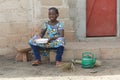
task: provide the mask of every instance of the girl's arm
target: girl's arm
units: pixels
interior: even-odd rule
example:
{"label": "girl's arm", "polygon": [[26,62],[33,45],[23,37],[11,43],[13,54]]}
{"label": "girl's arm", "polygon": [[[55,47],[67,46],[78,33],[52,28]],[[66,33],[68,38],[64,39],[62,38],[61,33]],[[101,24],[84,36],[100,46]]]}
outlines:
{"label": "girl's arm", "polygon": [[40,36],[42,39],[44,37],[46,30],[47,29],[41,29]]}
{"label": "girl's arm", "polygon": [[60,37],[64,37],[64,30],[58,30],[58,34],[61,36],[55,36],[54,39],[56,39]]}
{"label": "girl's arm", "polygon": [[50,41],[55,40],[60,37],[64,37],[64,30],[58,30],[58,34],[61,36],[56,36],[50,39],[48,42],[52,42]]}

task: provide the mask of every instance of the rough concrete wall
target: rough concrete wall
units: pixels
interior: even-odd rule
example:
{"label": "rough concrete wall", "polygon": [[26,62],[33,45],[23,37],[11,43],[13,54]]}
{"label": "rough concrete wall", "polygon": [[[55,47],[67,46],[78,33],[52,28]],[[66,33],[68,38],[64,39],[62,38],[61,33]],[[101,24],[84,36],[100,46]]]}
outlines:
{"label": "rough concrete wall", "polygon": [[77,1],[78,0],[68,0],[69,9],[70,9],[69,13],[70,17],[74,22],[76,14],[76,9],[77,5],[76,7]]}
{"label": "rough concrete wall", "polygon": [[28,13],[30,9],[29,8],[29,0],[0,0],[0,54],[7,54],[16,52],[12,49],[14,49],[14,45],[15,45],[20,42],[25,42],[26,40],[27,38],[28,40],[29,28],[29,17]]}
{"label": "rough concrete wall", "polygon": [[76,23],[76,38],[78,38],[80,40],[84,40],[86,37],[86,0],[77,0],[77,9],[76,7],[77,11],[77,12],[76,16],[77,14]]}
{"label": "rough concrete wall", "polygon": [[76,35],[75,39],[80,40],[84,40],[86,37],[86,0],[68,0],[68,2],[70,10],[70,16],[74,23],[75,37]]}
{"label": "rough concrete wall", "polygon": [[13,55],[17,53],[16,52],[14,47],[19,44],[22,43],[27,44],[28,41],[31,35],[29,34],[33,31],[31,30],[35,30],[37,32],[39,27],[41,26],[43,22],[48,20],[48,15],[47,15],[49,6],[50,7],[53,6],[58,8],[60,13],[59,20],[64,22],[66,27],[64,29],[68,31],[64,34],[69,37],[68,38],[68,39],[71,40],[74,38],[70,35],[74,36],[73,28],[72,27],[73,23],[72,22],[69,18],[69,8],[66,0],[0,0],[0,55],[5,54]]}

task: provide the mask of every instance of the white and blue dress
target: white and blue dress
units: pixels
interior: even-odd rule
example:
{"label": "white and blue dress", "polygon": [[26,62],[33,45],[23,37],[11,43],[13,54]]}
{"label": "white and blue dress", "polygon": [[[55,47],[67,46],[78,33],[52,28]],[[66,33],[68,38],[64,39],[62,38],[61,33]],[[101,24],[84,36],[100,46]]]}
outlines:
{"label": "white and blue dress", "polygon": [[53,26],[49,24],[47,23],[49,22],[45,22],[42,27],[42,29],[46,29],[47,36],[44,37],[51,39],[49,38],[58,37],[56,40],[52,40],[51,42],[46,44],[39,43],[35,43],[32,41],[38,37],[35,35],[29,40],[29,44],[36,46],[38,46],[44,48],[48,46],[49,43],[49,48],[56,48],[60,46],[63,46],[63,48],[65,44],[65,40],[63,36],[62,38],[58,32],[59,29],[59,31],[64,30],[64,24],[61,22],[59,22]]}

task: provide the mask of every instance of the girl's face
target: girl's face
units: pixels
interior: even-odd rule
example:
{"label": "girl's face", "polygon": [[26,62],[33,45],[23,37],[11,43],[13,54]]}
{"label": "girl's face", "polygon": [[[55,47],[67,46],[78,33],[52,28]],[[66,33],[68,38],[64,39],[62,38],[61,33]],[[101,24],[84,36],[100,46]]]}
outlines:
{"label": "girl's face", "polygon": [[58,16],[58,15],[55,10],[51,10],[53,9],[49,10],[48,16],[49,16],[50,21],[56,21],[56,20]]}

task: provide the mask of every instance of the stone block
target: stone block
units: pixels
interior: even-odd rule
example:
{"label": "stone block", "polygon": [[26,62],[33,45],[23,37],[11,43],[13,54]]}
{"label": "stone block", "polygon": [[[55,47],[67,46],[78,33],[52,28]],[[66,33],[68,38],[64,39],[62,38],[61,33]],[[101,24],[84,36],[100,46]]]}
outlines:
{"label": "stone block", "polygon": [[50,58],[48,54],[48,56],[45,56],[41,55],[41,59],[42,63],[49,63],[50,62]]}
{"label": "stone block", "polygon": [[[70,18],[69,17],[69,8],[58,8],[59,12],[59,15],[58,19]],[[44,19],[48,18],[48,8],[42,7],[41,10],[41,15],[37,17],[40,17],[40,19]]]}
{"label": "stone block", "polygon": [[0,15],[0,22],[9,22],[9,19],[7,19],[9,15],[9,13],[5,13],[1,12]]}
{"label": "stone block", "polygon": [[67,49],[67,46],[66,49],[64,52],[62,59],[64,61],[73,61],[71,60],[75,59],[75,54],[77,53],[73,50],[71,50]]}
{"label": "stone block", "polygon": [[6,10],[4,11],[0,11],[0,22],[19,22],[17,23],[22,22],[28,22],[28,11],[26,10]]}
{"label": "stone block", "polygon": [[29,41],[30,37],[29,35],[26,36],[25,34],[21,35],[23,34],[19,35],[15,34],[17,35],[10,35],[6,36],[7,40],[7,43],[6,43],[9,47],[13,47],[15,45],[19,43],[24,43],[28,44],[28,39]]}
{"label": "stone block", "polygon": [[64,23],[64,30],[67,31],[73,31],[74,30],[73,21],[68,19],[69,20],[65,20],[61,21]]}
{"label": "stone block", "polygon": [[6,44],[10,47],[14,46],[16,44],[21,42],[21,36],[17,35],[10,35],[6,36],[7,38],[7,43]]}
{"label": "stone block", "polygon": [[24,43],[28,43],[28,42],[31,37],[28,35],[27,36],[25,35],[23,36],[21,36],[21,42]]}
{"label": "stone block", "polygon": [[[41,27],[34,27],[30,30],[31,32],[30,31],[31,36],[32,36],[36,34],[39,34],[41,31]],[[41,26],[42,26],[42,25],[41,24]]]}
{"label": "stone block", "polygon": [[75,32],[73,31],[65,31],[64,34],[66,41],[74,41],[74,40],[75,36],[74,38]]}
{"label": "stone block", "polygon": [[44,6],[62,6],[63,2],[63,0],[40,0],[43,7]]}
{"label": "stone block", "polygon": [[10,27],[11,28],[9,23],[0,23],[0,36],[4,36],[9,35],[10,31]]}
{"label": "stone block", "polygon": [[60,19],[69,18],[69,8],[58,8],[59,12],[59,17],[58,18]]}
{"label": "stone block", "polygon": [[50,53],[50,57],[49,55],[50,59],[50,62],[55,62],[56,51],[55,50],[51,50]]}
{"label": "stone block", "polygon": [[18,35],[22,33],[25,34],[23,33],[28,33],[29,32],[29,28],[28,23],[11,23],[10,25],[11,29],[10,27],[9,29],[11,33],[9,34],[18,34]]}
{"label": "stone block", "polygon": [[0,55],[5,55],[9,57],[14,57],[16,54],[16,52],[14,48],[8,47],[1,47],[0,50]]}
{"label": "stone block", "polygon": [[10,0],[12,1],[6,0],[1,0],[0,3],[1,3],[0,6],[0,12],[2,10],[6,10],[15,9],[13,10],[18,9],[24,9],[29,7],[28,4],[29,6],[29,2],[28,1],[30,0]]}
{"label": "stone block", "polygon": [[48,8],[42,7],[41,6],[41,11],[40,15],[37,16],[38,18],[43,19],[48,18]]}
{"label": "stone block", "polygon": [[8,43],[7,37],[6,39],[5,35],[4,37],[0,37],[0,48],[4,48],[8,46],[7,42]]}
{"label": "stone block", "polygon": [[120,59],[120,49],[118,48],[102,48],[101,51],[101,55],[102,59]]}

